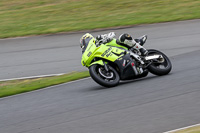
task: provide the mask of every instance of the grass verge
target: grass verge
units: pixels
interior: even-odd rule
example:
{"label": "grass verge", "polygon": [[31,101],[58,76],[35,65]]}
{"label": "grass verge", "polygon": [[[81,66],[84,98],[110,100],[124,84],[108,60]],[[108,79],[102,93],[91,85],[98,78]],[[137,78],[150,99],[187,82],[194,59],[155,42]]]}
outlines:
{"label": "grass verge", "polygon": [[200,133],[200,126],[197,126],[193,127],[185,129],[178,131],[172,132],[175,133]]}
{"label": "grass verge", "polygon": [[74,72],[67,74],[66,74],[59,76],[47,77],[31,79],[15,80],[10,81],[6,81],[0,82],[0,97],[3,97],[17,94],[31,91],[47,87],[54,85],[60,84],[79,79],[84,78],[89,76],[89,72],[87,71],[83,71],[85,72]]}
{"label": "grass verge", "polygon": [[21,0],[0,0],[0,38],[13,37],[17,36],[32,35],[51,33],[63,32],[102,28],[130,25],[162,22],[182,20],[193,19],[200,18],[200,4],[199,0],[133,0],[128,0],[124,1],[120,0],[55,0],[27,0],[29,1]]}

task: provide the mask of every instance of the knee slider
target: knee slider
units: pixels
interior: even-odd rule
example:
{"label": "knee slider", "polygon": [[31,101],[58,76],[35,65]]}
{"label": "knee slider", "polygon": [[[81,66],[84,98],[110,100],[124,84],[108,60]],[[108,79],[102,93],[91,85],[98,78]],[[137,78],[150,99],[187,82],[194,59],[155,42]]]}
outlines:
{"label": "knee slider", "polygon": [[122,43],[126,42],[124,41],[127,40],[132,41],[133,40],[131,36],[129,34],[125,33],[119,36],[119,41]]}

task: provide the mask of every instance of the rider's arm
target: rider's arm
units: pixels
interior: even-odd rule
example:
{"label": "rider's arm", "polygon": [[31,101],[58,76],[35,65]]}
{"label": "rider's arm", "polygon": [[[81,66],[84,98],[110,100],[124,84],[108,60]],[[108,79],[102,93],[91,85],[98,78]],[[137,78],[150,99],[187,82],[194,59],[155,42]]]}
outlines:
{"label": "rider's arm", "polygon": [[111,41],[112,41],[115,36],[115,33],[113,32],[109,32],[111,33],[100,35],[99,34],[96,38],[96,44],[100,45],[101,44],[105,44]]}

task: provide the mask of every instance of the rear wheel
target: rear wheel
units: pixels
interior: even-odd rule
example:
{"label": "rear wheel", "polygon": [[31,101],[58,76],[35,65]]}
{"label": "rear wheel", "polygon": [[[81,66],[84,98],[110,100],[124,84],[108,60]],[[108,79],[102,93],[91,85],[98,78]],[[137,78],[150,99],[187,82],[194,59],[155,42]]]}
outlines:
{"label": "rear wheel", "polygon": [[160,76],[168,74],[171,70],[172,69],[172,65],[168,57],[163,53],[157,50],[151,49],[149,50],[148,51],[148,55],[162,55],[163,58],[157,59],[152,60],[152,63],[148,66],[148,70],[152,73],[156,75],[159,75]]}
{"label": "rear wheel", "polygon": [[103,66],[96,64],[95,64],[89,67],[89,71],[90,75],[94,81],[95,81],[99,84],[106,87],[113,87],[117,85],[118,85],[119,81],[120,80],[119,75],[116,70],[112,67],[108,65],[107,65],[109,69],[108,73]]}

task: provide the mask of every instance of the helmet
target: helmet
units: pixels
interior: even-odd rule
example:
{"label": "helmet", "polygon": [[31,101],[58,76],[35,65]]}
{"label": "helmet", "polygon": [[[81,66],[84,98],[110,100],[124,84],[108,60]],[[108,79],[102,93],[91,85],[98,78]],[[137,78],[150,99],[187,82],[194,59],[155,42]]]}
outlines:
{"label": "helmet", "polygon": [[80,40],[80,46],[82,49],[85,48],[91,39],[94,38],[91,34],[87,33],[81,37]]}

